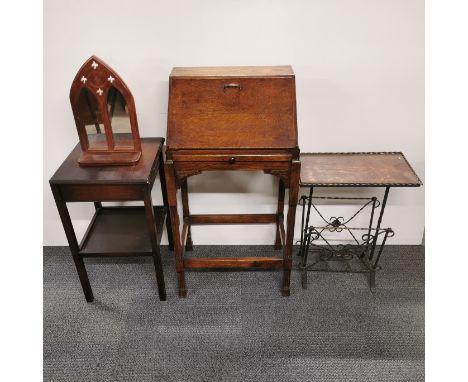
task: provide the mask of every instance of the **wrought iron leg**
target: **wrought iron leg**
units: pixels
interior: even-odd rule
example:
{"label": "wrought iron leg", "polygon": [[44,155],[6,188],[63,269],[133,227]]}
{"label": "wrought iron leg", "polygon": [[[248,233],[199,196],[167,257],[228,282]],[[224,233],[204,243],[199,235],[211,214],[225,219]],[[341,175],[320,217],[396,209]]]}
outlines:
{"label": "wrought iron leg", "polygon": [[372,199],[372,204],[371,215],[370,219],[368,232],[367,239],[368,240],[365,252],[361,255],[364,256],[365,256],[369,257],[370,253],[371,245],[371,239],[372,229],[374,217],[374,213],[376,208],[377,199],[378,198],[374,197]]}
{"label": "wrought iron leg", "polygon": [[377,243],[378,235],[380,228],[383,216],[385,209],[390,187],[386,186],[384,196],[381,206],[381,208],[378,220],[376,229],[376,233],[373,239],[372,247],[371,248],[371,252],[369,256],[369,260],[372,260],[374,255]]}
{"label": "wrought iron leg", "polygon": [[[313,187],[310,187],[308,201],[307,208],[307,212],[305,222],[304,220],[304,216],[305,204],[303,204],[302,220],[301,229],[301,242],[300,251],[298,255],[303,257],[304,259],[305,251],[305,247],[304,249],[305,244],[306,236],[308,228],[311,208],[313,191]],[[306,265],[303,260],[303,265],[305,266]]]}
{"label": "wrought iron leg", "polygon": [[385,234],[380,247],[374,263],[373,266],[374,269],[377,269],[379,260],[385,245],[386,241],[388,237],[392,237],[394,235],[394,231],[390,228],[389,228],[385,230]]}
{"label": "wrought iron leg", "polygon": [[[372,265],[372,261],[376,249],[378,238],[382,220],[386,205],[390,188],[388,185],[385,189],[385,191],[377,224],[369,257],[369,261]],[[375,270],[376,262],[370,271],[370,288],[373,289],[375,288]],[[388,235],[387,232],[384,241]],[[380,250],[378,258],[380,257]],[[385,242],[381,243],[384,244]]]}
{"label": "wrought iron leg", "polygon": [[305,216],[305,202],[307,198],[304,194],[300,199],[301,199],[302,203],[301,225],[301,233],[300,246],[297,256],[301,257],[302,255],[302,248],[304,240],[304,228],[305,220],[304,222]]}
{"label": "wrought iron leg", "polygon": [[369,283],[371,291],[373,291],[375,288],[375,270],[370,270],[369,273]]}
{"label": "wrought iron leg", "polygon": [[302,260],[302,270],[301,279],[302,287],[307,290],[307,259],[311,240],[312,232],[312,228],[306,230],[306,232],[304,232],[305,244],[303,247],[304,253]]}

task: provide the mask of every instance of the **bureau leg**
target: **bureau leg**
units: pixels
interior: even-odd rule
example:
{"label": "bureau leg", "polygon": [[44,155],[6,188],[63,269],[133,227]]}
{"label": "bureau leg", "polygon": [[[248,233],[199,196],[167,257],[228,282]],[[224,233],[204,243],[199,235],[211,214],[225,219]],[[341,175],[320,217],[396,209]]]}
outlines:
{"label": "bureau leg", "polygon": [[184,267],[182,255],[182,247],[180,233],[180,225],[179,216],[177,210],[177,188],[175,178],[175,173],[174,166],[172,161],[166,161],[165,166],[165,171],[168,201],[170,217],[172,228],[174,251],[176,269],[178,281],[179,297],[186,297],[187,292],[185,282]]}
{"label": "bureau leg", "polygon": [[279,177],[278,198],[277,213],[276,232],[275,245],[275,249],[281,249],[282,247],[281,237],[280,232],[280,222],[283,222],[284,218],[284,204],[285,192],[285,188],[283,180]]}
{"label": "bureau leg", "polygon": [[167,209],[166,216],[166,228],[167,232],[169,249],[172,251],[174,249],[173,240],[171,221],[169,210],[167,194],[166,180],[164,166],[164,160],[163,151],[161,148],[159,156],[159,175],[161,187],[162,196],[164,205]]}
{"label": "bureau leg", "polygon": [[157,237],[158,236],[154,213],[153,205],[151,195],[151,190],[149,187],[145,187],[143,192],[144,196],[145,213],[148,227],[148,231],[150,238],[152,248],[153,258],[156,275],[158,290],[159,297],[161,301],[166,301],[166,294],[163,270],[160,252],[159,245]]}
{"label": "bureau leg", "polygon": [[[183,214],[184,222],[189,219],[190,215],[189,207],[188,194],[188,189],[187,178],[184,178],[184,179],[180,181],[183,210]],[[193,250],[193,244],[191,236],[191,228],[190,223],[188,226],[187,237],[186,241],[185,246],[186,251],[190,251]],[[184,243],[182,243],[183,247]]]}
{"label": "bureau leg", "polygon": [[79,254],[79,247],[73,226],[66,203],[62,197],[59,186],[55,185],[51,185],[52,190],[55,201],[69,245],[82,288],[87,302],[92,302],[94,299],[92,291],[86,270],[82,257]]}
{"label": "bureau leg", "polygon": [[300,160],[293,160],[291,163],[291,168],[289,180],[289,197],[288,203],[289,205],[287,217],[287,225],[286,242],[284,248],[283,275],[282,289],[281,291],[283,296],[290,296],[290,279],[292,264],[292,255],[294,232],[296,213],[296,207],[298,200],[300,169]]}

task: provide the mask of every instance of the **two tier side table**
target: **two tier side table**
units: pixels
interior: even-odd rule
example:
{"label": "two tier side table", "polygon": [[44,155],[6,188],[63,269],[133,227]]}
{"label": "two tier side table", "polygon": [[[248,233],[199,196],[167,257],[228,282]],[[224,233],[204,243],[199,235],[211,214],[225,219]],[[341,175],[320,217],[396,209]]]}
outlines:
{"label": "two tier side table", "polygon": [[[94,298],[83,259],[89,257],[128,256],[149,256],[153,258],[160,300],[166,300],[165,285],[159,247],[166,216],[169,244],[172,248],[171,226],[167,212],[167,200],[164,171],[163,150],[164,138],[143,138],[141,142],[142,154],[138,163],[130,166],[82,167],[77,163],[82,150],[78,144],[65,160],[50,180],[50,184],[86,300],[91,303]],[[95,212],[90,224],[80,244],[77,239],[67,206],[67,202],[94,202]],[[158,171],[161,183],[163,206],[153,206],[151,192]],[[123,201],[143,201],[144,206],[103,206],[101,202],[121,202]]]}

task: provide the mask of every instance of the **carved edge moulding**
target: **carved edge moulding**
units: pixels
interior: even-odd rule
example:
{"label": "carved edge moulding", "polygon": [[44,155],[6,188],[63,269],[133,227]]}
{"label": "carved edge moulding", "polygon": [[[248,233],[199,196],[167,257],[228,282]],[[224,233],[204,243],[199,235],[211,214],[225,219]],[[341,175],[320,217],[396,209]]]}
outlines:
{"label": "carved edge moulding", "polygon": [[93,55],[85,62],[76,75],[70,90],[70,101],[80,141],[82,152],[78,160],[80,166],[94,166],[127,165],[137,164],[141,156],[141,146],[134,100],[131,92],[119,75],[99,58]]}

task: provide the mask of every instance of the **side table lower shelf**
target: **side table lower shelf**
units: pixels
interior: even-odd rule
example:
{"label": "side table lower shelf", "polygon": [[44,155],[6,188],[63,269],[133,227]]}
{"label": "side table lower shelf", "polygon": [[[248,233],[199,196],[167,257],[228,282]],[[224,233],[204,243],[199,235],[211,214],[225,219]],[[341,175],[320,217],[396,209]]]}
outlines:
{"label": "side table lower shelf", "polygon": [[[126,256],[152,256],[152,248],[150,238],[148,234],[147,224],[144,207],[122,206],[124,207],[102,207],[97,209],[80,245],[79,254],[83,257]],[[162,206],[155,206],[154,211],[158,244],[160,243],[166,215],[166,207]]]}

